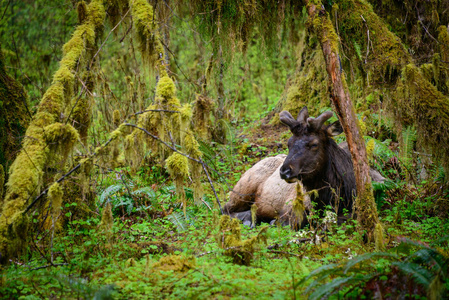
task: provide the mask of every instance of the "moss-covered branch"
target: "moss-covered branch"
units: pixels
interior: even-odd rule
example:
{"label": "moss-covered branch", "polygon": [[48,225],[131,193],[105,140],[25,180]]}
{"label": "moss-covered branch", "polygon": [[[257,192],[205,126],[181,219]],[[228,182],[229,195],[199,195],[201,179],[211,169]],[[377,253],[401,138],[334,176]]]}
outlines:
{"label": "moss-covered branch", "polygon": [[[75,80],[75,75],[81,64],[85,62],[87,50],[95,46],[97,33],[102,29],[105,16],[105,11],[102,0],[93,0],[87,7],[86,15],[83,19],[83,23],[76,28],[71,39],[63,47],[63,56],[60,62],[60,66],[53,77],[53,82],[44,95],[40,103],[36,114],[26,132],[21,151],[11,167],[9,179],[7,185],[7,192],[3,204],[2,214],[0,218],[0,251],[3,262],[13,253],[17,254],[19,252],[14,241],[21,233],[9,231],[9,226],[19,218],[28,202],[42,188],[44,171],[51,158],[55,159],[54,153],[58,150],[63,150],[62,156],[66,156],[72,148],[75,141],[79,139],[78,132],[70,125],[64,123],[62,118],[64,111],[69,104],[74,90]],[[56,158],[61,159],[61,155]]]}

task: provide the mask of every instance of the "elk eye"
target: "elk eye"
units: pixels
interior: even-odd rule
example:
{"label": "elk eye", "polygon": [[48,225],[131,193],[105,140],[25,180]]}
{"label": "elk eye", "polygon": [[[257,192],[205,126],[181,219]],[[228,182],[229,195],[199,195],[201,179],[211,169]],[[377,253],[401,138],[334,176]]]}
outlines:
{"label": "elk eye", "polygon": [[317,149],[318,147],[318,143],[313,143],[309,145],[310,149]]}

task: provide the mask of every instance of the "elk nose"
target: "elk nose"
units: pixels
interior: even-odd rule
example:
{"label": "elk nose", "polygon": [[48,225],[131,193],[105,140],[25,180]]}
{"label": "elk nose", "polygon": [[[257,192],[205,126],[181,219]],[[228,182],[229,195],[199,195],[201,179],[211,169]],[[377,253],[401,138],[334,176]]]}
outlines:
{"label": "elk nose", "polygon": [[282,166],[280,169],[280,174],[281,178],[285,180],[290,179],[291,175],[291,171],[290,167]]}

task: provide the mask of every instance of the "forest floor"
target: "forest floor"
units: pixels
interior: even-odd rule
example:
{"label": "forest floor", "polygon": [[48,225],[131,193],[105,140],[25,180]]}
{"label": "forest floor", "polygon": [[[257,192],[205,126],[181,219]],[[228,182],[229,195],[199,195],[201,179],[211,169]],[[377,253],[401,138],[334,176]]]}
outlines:
{"label": "forest floor", "polygon": [[[366,244],[356,228],[356,221],[351,220],[342,225],[318,219],[314,227],[296,231],[286,227],[261,224],[253,229],[243,226],[233,234],[236,239],[246,240],[264,235],[252,249],[241,252],[237,249],[223,248],[222,242],[232,229],[223,227],[212,191],[208,187],[202,203],[194,205],[192,190],[186,187],[188,203],[185,216],[176,198],[173,184],[159,167],[144,167],[131,176],[125,167],[103,175],[102,184],[98,186],[96,202],[99,208],[107,201],[111,202],[114,222],[110,230],[100,229],[101,213],[91,213],[80,219],[70,219],[64,226],[66,235],[55,233],[52,249],[40,247],[38,239],[26,257],[13,261],[3,272],[0,294],[3,298],[36,299],[44,298],[55,299],[163,299],[295,299],[300,298],[321,299],[325,297],[356,298],[362,295],[369,298],[375,295],[397,295],[407,297],[427,297],[431,283],[437,278],[440,282],[437,293],[448,288],[448,242],[444,237],[449,231],[447,212],[447,201],[436,192],[437,177],[414,187],[400,178],[392,185],[380,187],[378,201],[380,218],[383,225],[385,248],[376,250],[375,244]],[[269,125],[266,120],[259,124],[249,124],[232,138],[233,149],[217,145],[203,151],[207,162],[222,174],[213,176],[223,206],[225,194],[249,167],[264,157],[286,152],[286,143],[289,133],[285,128]],[[116,174],[127,174],[124,178]]]}

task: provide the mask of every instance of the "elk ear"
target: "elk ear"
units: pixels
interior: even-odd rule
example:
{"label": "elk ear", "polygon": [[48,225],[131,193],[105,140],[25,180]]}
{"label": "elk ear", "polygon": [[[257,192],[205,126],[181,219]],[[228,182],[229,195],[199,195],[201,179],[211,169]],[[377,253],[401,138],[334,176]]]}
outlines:
{"label": "elk ear", "polygon": [[328,126],[326,130],[328,135],[331,136],[335,136],[341,134],[343,131],[343,129],[339,121],[336,121]]}
{"label": "elk ear", "polygon": [[297,123],[297,122],[293,117],[288,111],[283,111],[279,114],[280,120],[280,121],[291,128],[298,124]]}
{"label": "elk ear", "polygon": [[307,122],[308,116],[309,118],[308,110],[306,106],[304,106],[301,110],[298,115],[297,120],[300,124],[305,126],[305,125],[309,124]]}

